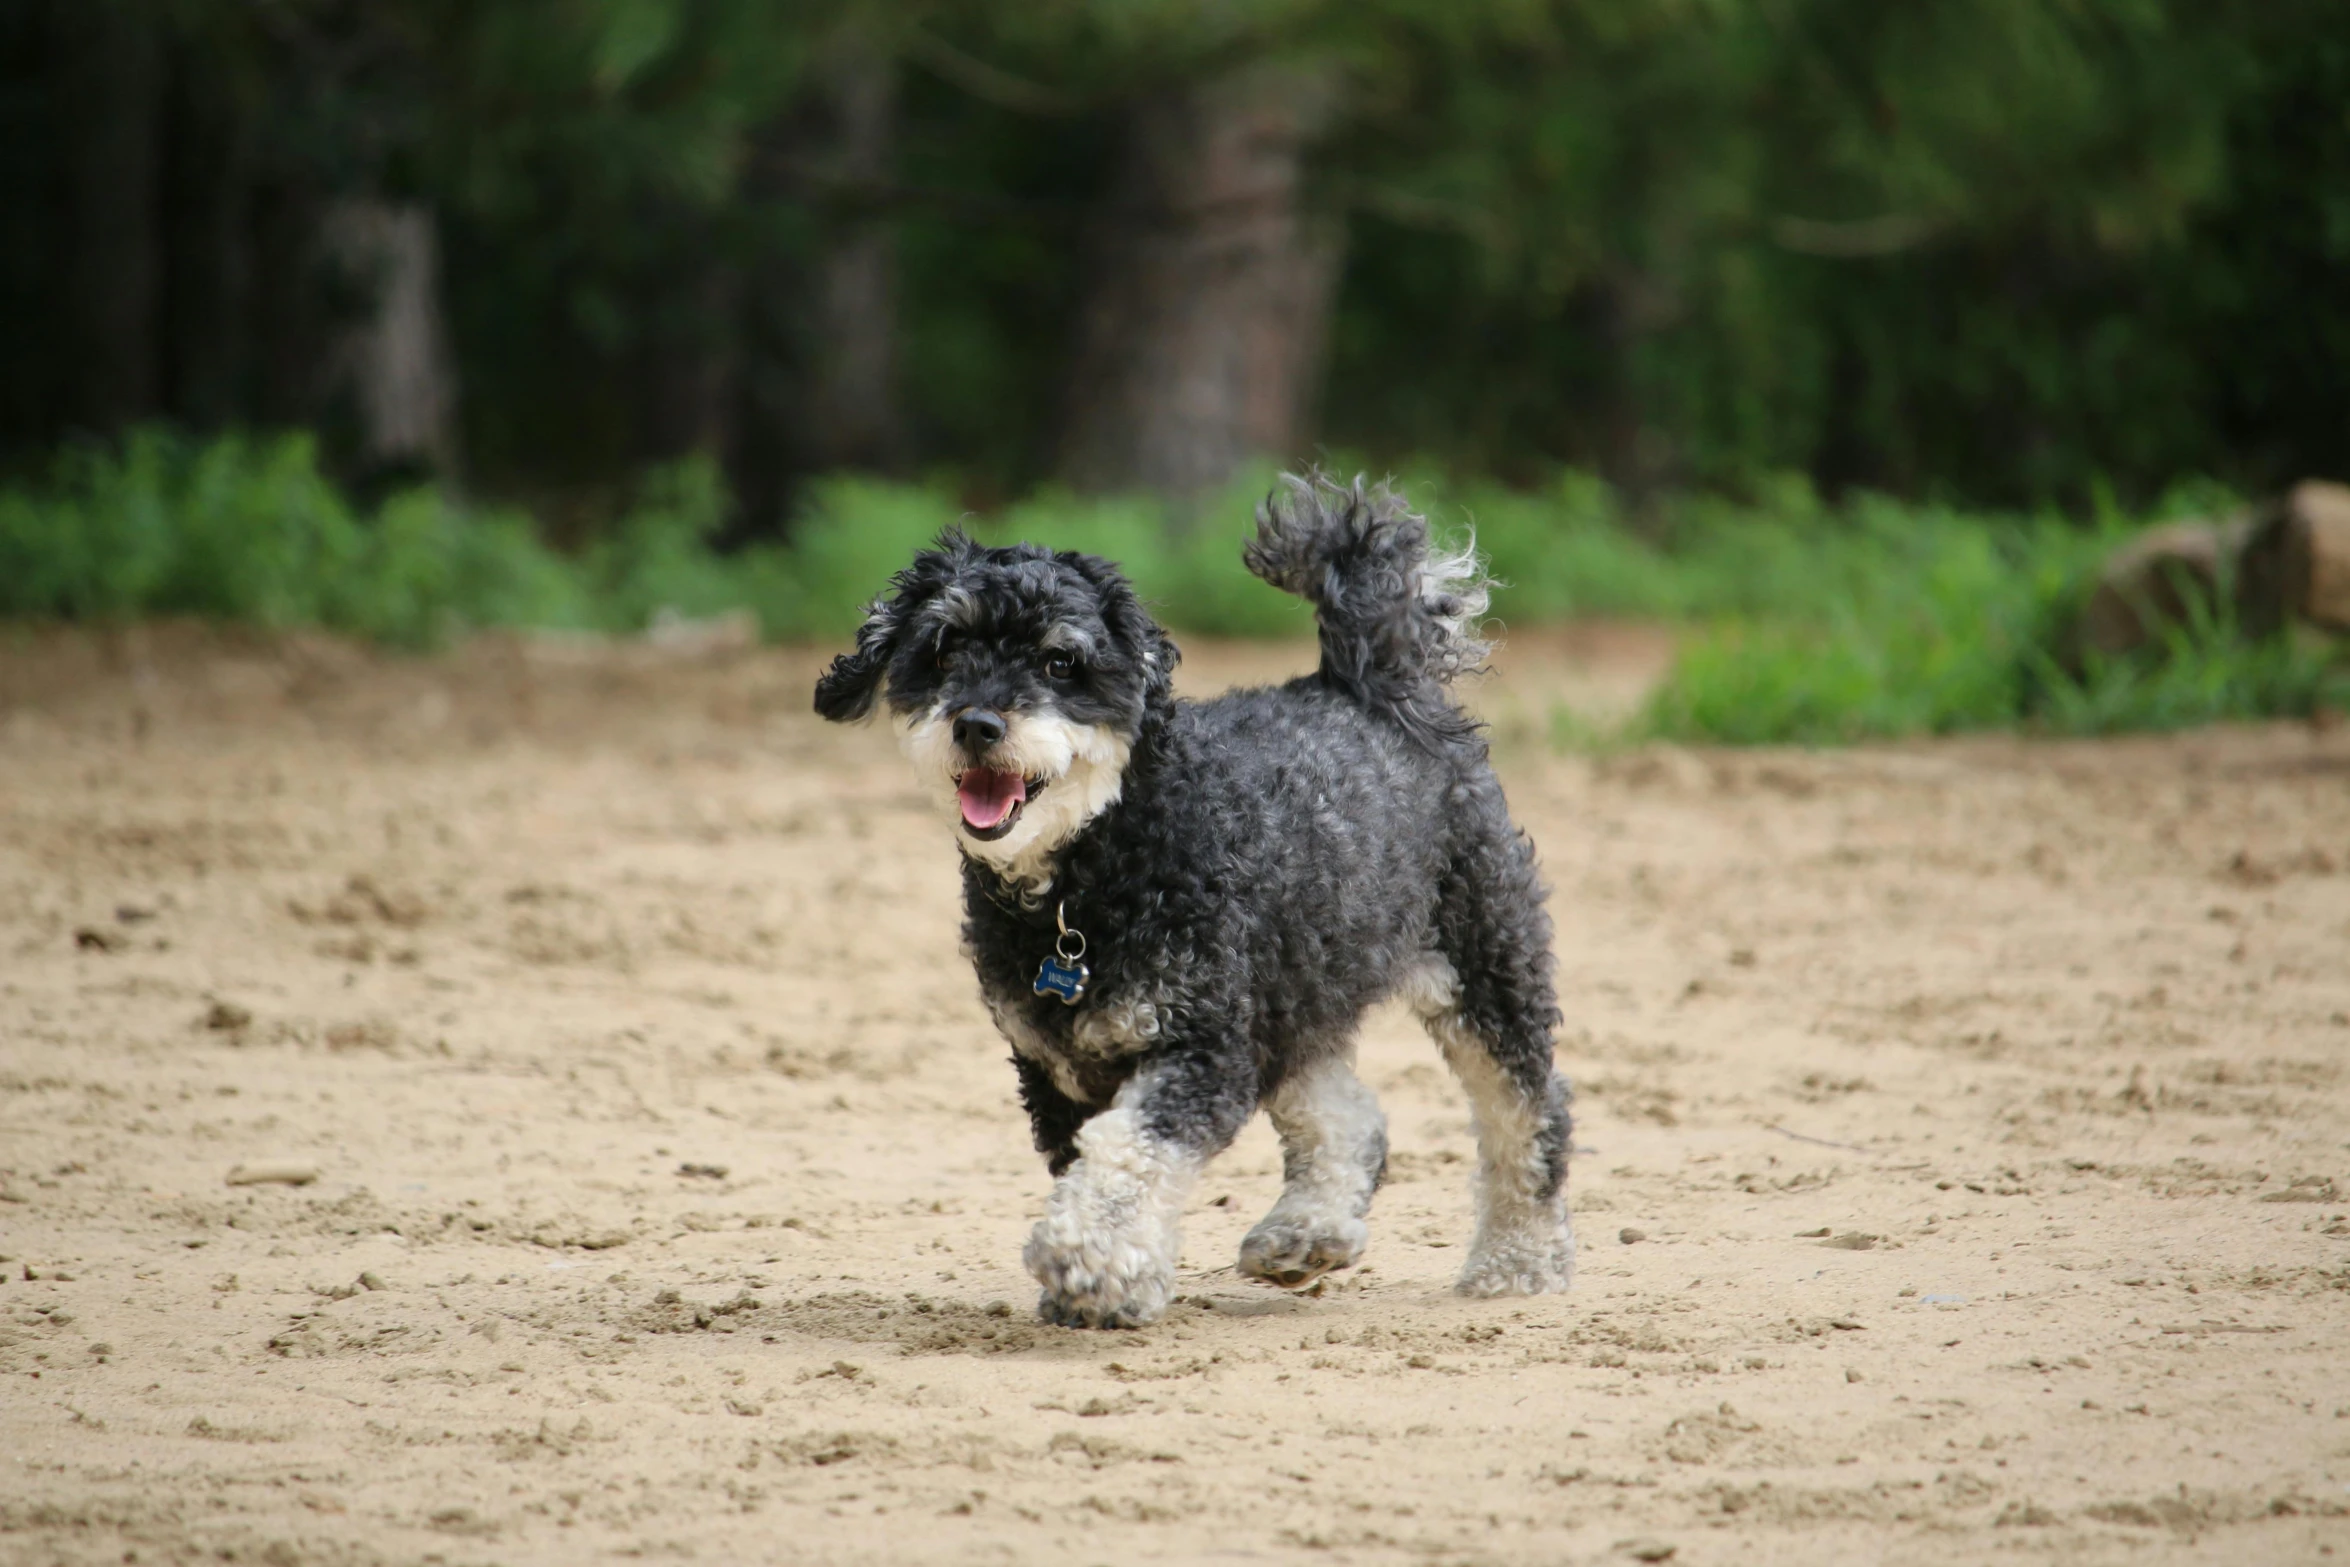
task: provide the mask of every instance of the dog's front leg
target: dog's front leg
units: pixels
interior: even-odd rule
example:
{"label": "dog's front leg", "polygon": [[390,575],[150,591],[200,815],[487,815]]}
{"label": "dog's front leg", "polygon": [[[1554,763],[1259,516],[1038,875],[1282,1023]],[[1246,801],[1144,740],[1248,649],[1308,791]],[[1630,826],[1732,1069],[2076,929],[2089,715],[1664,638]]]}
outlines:
{"label": "dog's front leg", "polygon": [[1063,1093],[1044,1066],[1026,1057],[1014,1055],[1013,1062],[1018,1075],[1021,1100],[1030,1117],[1035,1148],[1045,1157],[1049,1174],[1060,1177],[1078,1157],[1076,1136],[1088,1117],[1087,1107]]}
{"label": "dog's front leg", "polygon": [[1045,1320],[1070,1327],[1138,1327],[1160,1318],[1171,1300],[1184,1204],[1205,1162],[1227,1145],[1252,1112],[1254,1075],[1244,1055],[1231,1062],[1215,1051],[1176,1048],[1146,1061],[1119,1091],[1108,1108],[1084,1123],[1075,1136],[1076,1159],[1060,1177],[1024,1251],[1025,1266],[1043,1287],[1038,1310]]}

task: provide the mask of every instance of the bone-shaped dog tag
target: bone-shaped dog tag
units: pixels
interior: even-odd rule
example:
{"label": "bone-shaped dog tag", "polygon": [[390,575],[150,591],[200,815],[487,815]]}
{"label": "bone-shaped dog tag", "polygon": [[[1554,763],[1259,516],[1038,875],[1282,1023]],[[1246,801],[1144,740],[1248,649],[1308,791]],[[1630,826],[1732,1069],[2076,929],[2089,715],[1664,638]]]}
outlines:
{"label": "bone-shaped dog tag", "polygon": [[1037,995],[1056,995],[1065,1004],[1074,1006],[1084,995],[1090,976],[1090,968],[1080,960],[1065,962],[1056,956],[1046,958],[1040,965],[1033,987]]}

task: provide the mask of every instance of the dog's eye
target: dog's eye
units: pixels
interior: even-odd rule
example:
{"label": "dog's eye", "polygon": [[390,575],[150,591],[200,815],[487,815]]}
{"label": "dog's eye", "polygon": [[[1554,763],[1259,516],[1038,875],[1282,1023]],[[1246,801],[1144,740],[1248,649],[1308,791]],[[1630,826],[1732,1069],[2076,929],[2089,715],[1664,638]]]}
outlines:
{"label": "dog's eye", "polygon": [[1044,667],[1049,677],[1055,680],[1065,681],[1074,677],[1077,665],[1074,656],[1065,652],[1057,652],[1048,656]]}
{"label": "dog's eye", "polygon": [[934,656],[934,662],[937,669],[944,670],[951,668],[953,661],[953,650],[942,643],[937,649]]}

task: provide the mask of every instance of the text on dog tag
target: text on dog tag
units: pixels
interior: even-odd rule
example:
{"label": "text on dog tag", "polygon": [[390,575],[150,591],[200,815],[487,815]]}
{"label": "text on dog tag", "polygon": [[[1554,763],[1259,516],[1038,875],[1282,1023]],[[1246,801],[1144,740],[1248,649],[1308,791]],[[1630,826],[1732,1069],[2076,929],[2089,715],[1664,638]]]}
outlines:
{"label": "text on dog tag", "polygon": [[1032,988],[1037,995],[1056,995],[1064,1004],[1074,1005],[1084,994],[1090,975],[1090,968],[1080,961],[1065,961],[1056,956],[1043,959]]}

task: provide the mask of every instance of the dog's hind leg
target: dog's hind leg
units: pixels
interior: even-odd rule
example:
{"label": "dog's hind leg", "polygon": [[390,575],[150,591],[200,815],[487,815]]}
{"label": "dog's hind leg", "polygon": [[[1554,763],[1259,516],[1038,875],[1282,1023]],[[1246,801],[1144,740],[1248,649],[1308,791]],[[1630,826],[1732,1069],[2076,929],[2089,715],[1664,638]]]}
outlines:
{"label": "dog's hind leg", "polygon": [[1344,1055],[1331,1055],[1294,1070],[1267,1100],[1266,1107],[1282,1143],[1285,1187],[1279,1200],[1241,1243],[1238,1272],[1287,1288],[1301,1288],[1327,1272],[1359,1262],[1368,1241],[1367,1215],[1373,1194],[1385,1176],[1387,1147],[1385,1118],[1372,1091],[1357,1078]]}
{"label": "dog's hind leg", "polygon": [[1567,1289],[1572,1282],[1575,1248],[1564,1188],[1571,1132],[1567,1086],[1552,1070],[1547,1032],[1538,1041],[1488,1030],[1463,1003],[1456,971],[1448,961],[1431,957],[1414,992],[1415,1005],[1468,1096],[1478,1145],[1475,1236],[1456,1289],[1467,1295],[1537,1294]]}
{"label": "dog's hind leg", "polygon": [[1571,1138],[1569,1089],[1554,1069],[1552,1036],[1560,1018],[1550,977],[1549,922],[1543,913],[1529,845],[1512,834],[1471,857],[1447,892],[1438,922],[1438,946],[1405,990],[1470,1099],[1479,1152],[1475,1237],[1456,1288],[1468,1295],[1534,1294],[1567,1289],[1572,1281],[1575,1247],[1564,1189]]}

